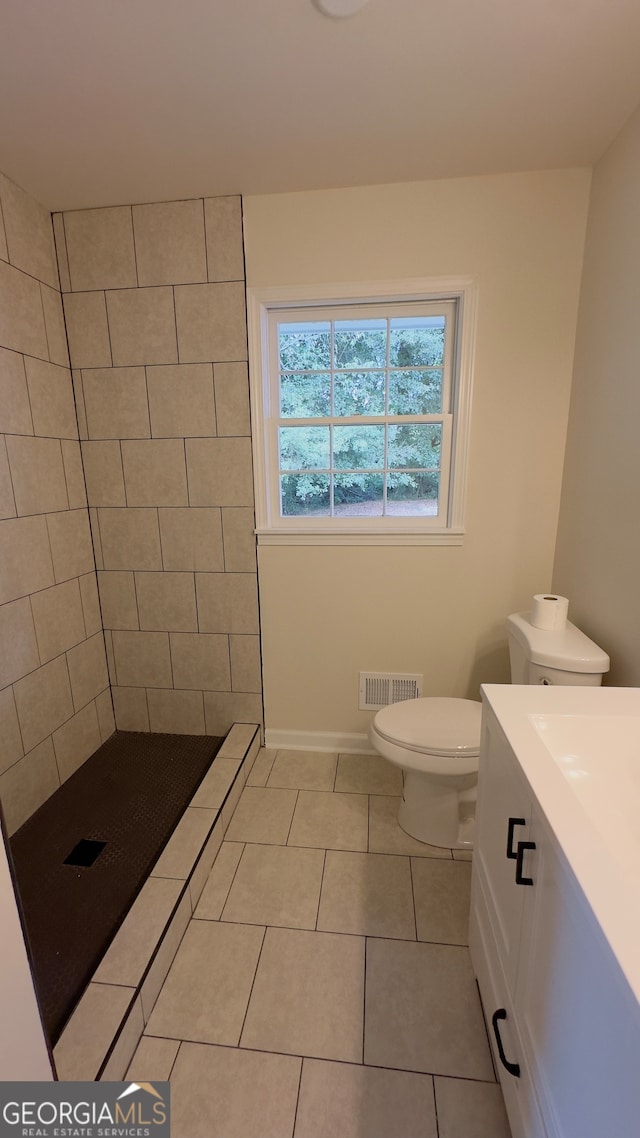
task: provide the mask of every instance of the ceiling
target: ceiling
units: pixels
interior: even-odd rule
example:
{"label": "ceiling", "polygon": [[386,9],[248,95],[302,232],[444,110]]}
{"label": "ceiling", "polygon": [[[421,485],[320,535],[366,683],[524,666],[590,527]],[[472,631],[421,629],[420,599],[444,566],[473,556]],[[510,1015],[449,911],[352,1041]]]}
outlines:
{"label": "ceiling", "polygon": [[372,0],[360,14],[338,22],[325,17],[307,0],[0,0],[0,168],[53,210],[232,193],[256,194],[593,164],[640,101],[640,1],[632,0]]}

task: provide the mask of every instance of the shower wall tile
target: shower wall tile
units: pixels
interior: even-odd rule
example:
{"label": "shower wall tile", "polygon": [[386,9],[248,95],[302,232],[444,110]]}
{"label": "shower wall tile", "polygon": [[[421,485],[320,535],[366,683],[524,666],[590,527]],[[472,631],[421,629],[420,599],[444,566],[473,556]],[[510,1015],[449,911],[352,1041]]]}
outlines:
{"label": "shower wall tile", "polygon": [[136,687],[132,688],[113,686],[112,691],[116,726],[117,730],[149,732],[149,717],[147,703],[147,694],[144,688]]}
{"label": "shower wall tile", "polygon": [[214,366],[215,396],[218,427],[217,433],[221,436],[251,436],[250,419],[248,365],[242,362],[220,363]]}
{"label": "shower wall tile", "polygon": [[144,687],[173,688],[171,657],[169,649],[169,634],[165,632],[137,631],[114,631],[112,634],[116,673],[119,685],[126,687]]}
{"label": "shower wall tile", "polygon": [[119,441],[115,440],[83,441],[82,446],[82,456],[88,501],[91,506],[100,507],[118,507],[126,505],[126,500],[122,462],[121,445]]}
{"label": "shower wall tile", "polygon": [[0,431],[4,433],[27,434],[31,436],[34,432],[27,386],[24,358],[21,354],[0,347]]}
{"label": "shower wall tile", "polygon": [[94,700],[72,717],[52,735],[57,764],[61,783],[71,776],[101,745],[101,738],[95,702]]}
{"label": "shower wall tile", "polygon": [[163,569],[158,521],[158,511],[153,508],[124,509],[99,509],[98,514],[104,569],[109,570],[138,569],[142,570],[159,571]]}
{"label": "shower wall tile", "polygon": [[154,438],[212,436],[217,435],[212,364],[155,365],[147,368],[147,380],[151,426],[151,432]]}
{"label": "shower wall tile", "polygon": [[60,656],[17,682],[14,686],[14,693],[24,747],[28,751],[44,740],[73,715],[73,704],[65,656]]}
{"label": "shower wall tile", "polygon": [[56,257],[59,271],[61,292],[66,292],[70,291],[71,286],[65,234],[63,217],[62,213],[54,213],[52,217]]}
{"label": "shower wall tile", "polygon": [[56,582],[79,576],[92,571],[95,567],[88,513],[86,509],[47,514],[47,525]]}
{"label": "shower wall tile", "polygon": [[259,636],[241,635],[232,635],[229,637],[230,647],[232,686],[233,691],[260,693],[262,689],[261,676],[261,665]]}
{"label": "shower wall tile", "polygon": [[206,734],[223,735],[227,733],[234,723],[251,723],[260,724],[263,718],[262,705],[262,698],[260,694],[246,693],[236,693],[210,692],[204,691]]}
{"label": "shower wall tile", "polygon": [[115,721],[111,689],[109,687],[96,698],[96,707],[101,737],[103,743],[115,732]]}
{"label": "shower wall tile", "polygon": [[224,567],[227,572],[256,572],[257,563],[255,534],[254,533],[255,521],[253,507],[248,508],[225,508],[221,510],[224,548]]}
{"label": "shower wall tile", "polygon": [[69,439],[78,439],[78,430],[71,378],[69,368],[25,356],[25,362],[28,390],[35,435]]}
{"label": "shower wall tile", "polygon": [[175,688],[219,691],[230,690],[231,682],[228,637],[224,635],[170,633],[174,683]]}
{"label": "shower wall tile", "polygon": [[49,737],[29,752],[0,776],[0,798],[3,808],[5,822],[10,836],[43,804],[58,787],[60,783],[52,739]]}
{"label": "shower wall tile", "polygon": [[70,363],[61,295],[57,290],[41,283],[41,292],[46,334],[50,360],[69,369]]}
{"label": "shower wall tile", "polygon": [[26,598],[0,605],[0,642],[2,649],[0,656],[0,688],[3,688],[38,668],[40,660],[30,599]]}
{"label": "shower wall tile", "polygon": [[63,298],[64,313],[68,339],[71,367],[78,368],[111,367],[112,360],[104,292],[88,292],[84,293],[66,293]]}
{"label": "shower wall tile", "polygon": [[204,199],[209,281],[215,282],[232,281],[245,281],[241,199],[237,195]]}
{"label": "shower wall tile", "polygon": [[82,372],[79,370],[72,370],[71,374],[79,433],[79,440],[86,440],[88,436],[82,379]]}
{"label": "shower wall tile", "polygon": [[159,506],[187,506],[188,498],[184,443],[182,439],[156,439],[139,441],[127,440],[121,443],[127,503],[130,507]]}
{"label": "shower wall tile", "polygon": [[207,281],[207,273],[203,203],[201,199],[133,206],[133,219],[138,276],[139,286],[169,285]]}
{"label": "shower wall tile", "polygon": [[150,731],[200,735],[205,734],[205,726],[203,692],[181,690],[161,691],[148,688],[147,695]]}
{"label": "shower wall tile", "polygon": [[166,571],[193,570],[219,572],[224,571],[221,513],[217,508],[158,509],[163,562]]}
{"label": "shower wall tile", "polygon": [[200,506],[253,506],[253,488],[251,454],[251,444],[249,438],[219,438],[215,439],[187,439],[186,449],[190,504]]}
{"label": "shower wall tile", "polygon": [[77,711],[96,698],[109,684],[103,634],[101,631],[66,652],[74,707]]}
{"label": "shower wall tile", "polygon": [[196,575],[199,628],[202,633],[220,633],[259,634],[258,596],[256,575],[249,573],[209,573]]}
{"label": "shower wall tile", "polygon": [[9,464],[7,448],[5,440],[3,436],[0,440],[0,519],[4,519],[16,517],[17,512]]}
{"label": "shower wall tile", "polygon": [[173,290],[169,287],[150,287],[131,290],[116,290],[106,292],[109,328],[114,366],[172,363],[178,362]]}
{"label": "shower wall tile", "polygon": [[79,442],[75,440],[63,439],[61,445],[68,500],[70,509],[82,508],[87,506],[85,479]]}
{"label": "shower wall tile", "polygon": [[99,591],[103,618],[105,627],[114,630],[139,630],[138,610],[134,577],[133,572],[119,571],[102,572],[98,572]]}
{"label": "shower wall tile", "polygon": [[42,359],[48,359],[48,349],[40,289],[38,281],[3,261],[0,261],[0,343],[3,347],[35,356]]}
{"label": "shower wall tile", "polygon": [[2,738],[2,748],[0,748],[0,774],[2,773],[20,759],[24,753],[13,692],[10,686],[0,691],[0,738]]}
{"label": "shower wall tile", "polygon": [[31,606],[39,653],[39,663],[45,664],[85,639],[85,626],[79,582],[76,578],[36,593],[31,598]]}
{"label": "shower wall tile", "polygon": [[4,221],[0,210],[0,259],[8,262],[8,249],[7,245],[4,225]]}
{"label": "shower wall tile", "polygon": [[135,439],[149,437],[150,431],[145,372],[143,367],[83,369],[82,384],[87,427],[88,439]]}
{"label": "shower wall tile", "polygon": [[6,437],[6,442],[18,516],[32,515],[68,509],[68,502],[62,452],[59,440],[53,438],[11,435]]}
{"label": "shower wall tile", "polygon": [[137,281],[131,208],[125,206],[65,212],[63,218],[71,286],[74,291],[130,288],[136,288]]}
{"label": "shower wall tile", "polygon": [[49,211],[15,183],[0,173],[0,195],[9,262],[24,273],[55,288],[59,288],[58,273],[54,247],[52,221]]}
{"label": "shower wall tile", "polygon": [[81,576],[79,580],[85,625],[86,636],[89,637],[102,630],[102,622],[96,572],[92,571]]}
{"label": "shower wall tile", "polygon": [[247,339],[244,282],[237,282],[201,285],[182,285],[175,288],[175,304],[180,362],[235,361],[247,359]]}
{"label": "shower wall tile", "polygon": [[0,604],[26,595],[54,584],[53,566],[47,528],[46,516],[34,516],[0,521]]}
{"label": "shower wall tile", "polygon": [[193,574],[168,572],[156,573],[143,573],[135,573],[135,585],[140,625],[140,629],[156,631],[198,632],[198,615],[196,607],[196,598]]}

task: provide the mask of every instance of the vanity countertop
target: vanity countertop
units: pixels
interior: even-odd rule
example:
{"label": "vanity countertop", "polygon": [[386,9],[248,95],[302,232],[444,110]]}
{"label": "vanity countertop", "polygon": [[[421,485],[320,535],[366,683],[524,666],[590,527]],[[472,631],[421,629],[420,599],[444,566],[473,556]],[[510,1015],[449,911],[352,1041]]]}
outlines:
{"label": "vanity countertop", "polygon": [[631,987],[640,1003],[640,688],[489,685],[482,685],[482,697],[492,708],[553,831]]}

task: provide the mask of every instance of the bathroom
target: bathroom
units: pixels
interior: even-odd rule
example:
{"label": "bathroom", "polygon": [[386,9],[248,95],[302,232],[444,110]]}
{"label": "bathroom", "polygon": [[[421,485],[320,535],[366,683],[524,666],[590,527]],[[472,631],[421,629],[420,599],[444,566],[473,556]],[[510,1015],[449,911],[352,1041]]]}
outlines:
{"label": "bathroom", "polygon": [[[73,765],[84,760],[112,730],[111,694],[120,729],[219,733],[236,721],[260,722],[262,693],[267,747],[342,754],[363,747],[370,714],[357,709],[357,677],[360,670],[422,673],[425,693],[477,698],[480,682],[508,679],[505,616],[526,606],[532,594],[549,587],[571,597],[571,618],[611,655],[610,685],[639,684],[636,586],[640,548],[632,524],[638,472],[634,432],[638,395],[633,373],[638,337],[633,299],[640,230],[635,208],[640,177],[640,116],[636,113],[593,161],[520,172],[285,192],[242,192],[244,251],[237,193],[164,189],[122,197],[110,189],[90,204],[110,207],[93,223],[72,197],[34,201],[2,182],[0,339],[12,412],[2,467],[12,475],[0,540],[3,544],[2,638],[10,671],[2,678],[3,737],[12,747],[0,784],[5,813],[23,819],[57,786],[57,730]],[[182,289],[233,284],[241,298],[245,267],[247,288],[470,275],[479,283],[465,540],[459,546],[275,546],[253,543],[246,354],[191,351],[175,344],[157,345],[167,328],[158,317],[149,356],[134,341],[104,344],[105,312],[127,288]],[[213,574],[234,577],[220,613],[211,599],[210,623],[194,624],[195,603],[178,577],[192,569],[179,560],[153,561],[158,546],[143,528],[149,512],[179,508],[185,530],[174,538],[178,551],[190,541],[191,500],[169,475],[175,434],[163,435],[162,415],[184,417],[180,437],[192,441],[188,484],[211,440],[233,439],[234,454],[220,460],[232,483],[224,501],[201,498],[218,536],[197,564],[199,618]],[[70,280],[61,280],[73,369],[146,368],[157,385],[156,424],[79,432],[89,445],[81,472],[68,383],[55,368],[66,368],[66,340],[45,216],[64,212]],[[171,405],[162,383],[178,364],[213,365],[216,432],[190,406]],[[139,438],[160,442],[151,481],[167,473],[166,498],[149,502],[146,485],[134,489],[113,460],[128,450],[133,481],[142,474],[134,450]],[[95,545],[95,515],[116,509],[142,560],[120,559],[121,535],[107,532],[109,562]],[[146,620],[131,609],[132,586],[147,572],[174,576],[148,596]],[[17,718],[12,686],[46,668],[30,706]],[[229,664],[198,656],[202,635],[225,638]],[[184,676],[165,677],[168,638],[184,649]],[[134,670],[149,663],[131,647],[132,635],[150,647],[154,673],[142,683]],[[43,313],[38,341],[29,314],[35,280]],[[201,245],[190,241],[196,202],[202,203]],[[20,355],[55,367],[13,370]],[[38,463],[20,441],[43,437]],[[0,156],[0,169],[16,182],[18,167]],[[97,415],[81,376],[85,413]],[[192,332],[201,335],[200,312],[194,310]],[[103,584],[98,609],[95,568]],[[84,479],[92,518],[83,506]],[[61,648],[60,624],[71,638]],[[18,525],[29,537],[16,542]],[[125,414],[140,414],[132,400]]]}

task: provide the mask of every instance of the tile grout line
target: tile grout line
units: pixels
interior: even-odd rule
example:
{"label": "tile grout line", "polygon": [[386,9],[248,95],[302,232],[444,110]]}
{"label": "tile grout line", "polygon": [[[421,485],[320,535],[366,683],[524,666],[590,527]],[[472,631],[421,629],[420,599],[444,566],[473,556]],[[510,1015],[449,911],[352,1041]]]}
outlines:
{"label": "tile grout line", "polygon": [[416,942],[418,941],[417,924],[416,897],[415,899],[415,887],[413,875],[413,867],[412,858],[410,855],[408,859],[409,863],[409,869],[411,885],[413,910],[414,928]]}
{"label": "tile grout line", "polygon": [[[318,924],[324,879],[326,864],[327,849],[324,849],[323,863],[318,896],[318,900],[315,923],[315,931],[318,931]],[[290,848],[297,848],[295,847],[287,847]]]}
{"label": "tile grout line", "polygon": [[239,1049],[249,1009],[262,956],[266,939],[267,926],[263,926],[264,930],[259,954],[257,959],[248,999],[241,1027],[238,1036],[238,1041],[234,1048]]}
{"label": "tile grout line", "polygon": [[[220,911],[220,916],[217,918],[218,922],[223,922],[223,914],[240,867],[240,864],[244,857],[246,847],[248,843],[242,843],[243,848],[237,862],[229,885]],[[221,850],[224,843],[224,836],[220,848]],[[230,923],[243,923],[241,922],[227,922]],[[209,875],[210,876],[213,869],[213,865]],[[218,856],[216,855],[216,861]],[[215,865],[215,859],[214,861],[214,867]],[[194,918],[195,920],[195,913]]]}

